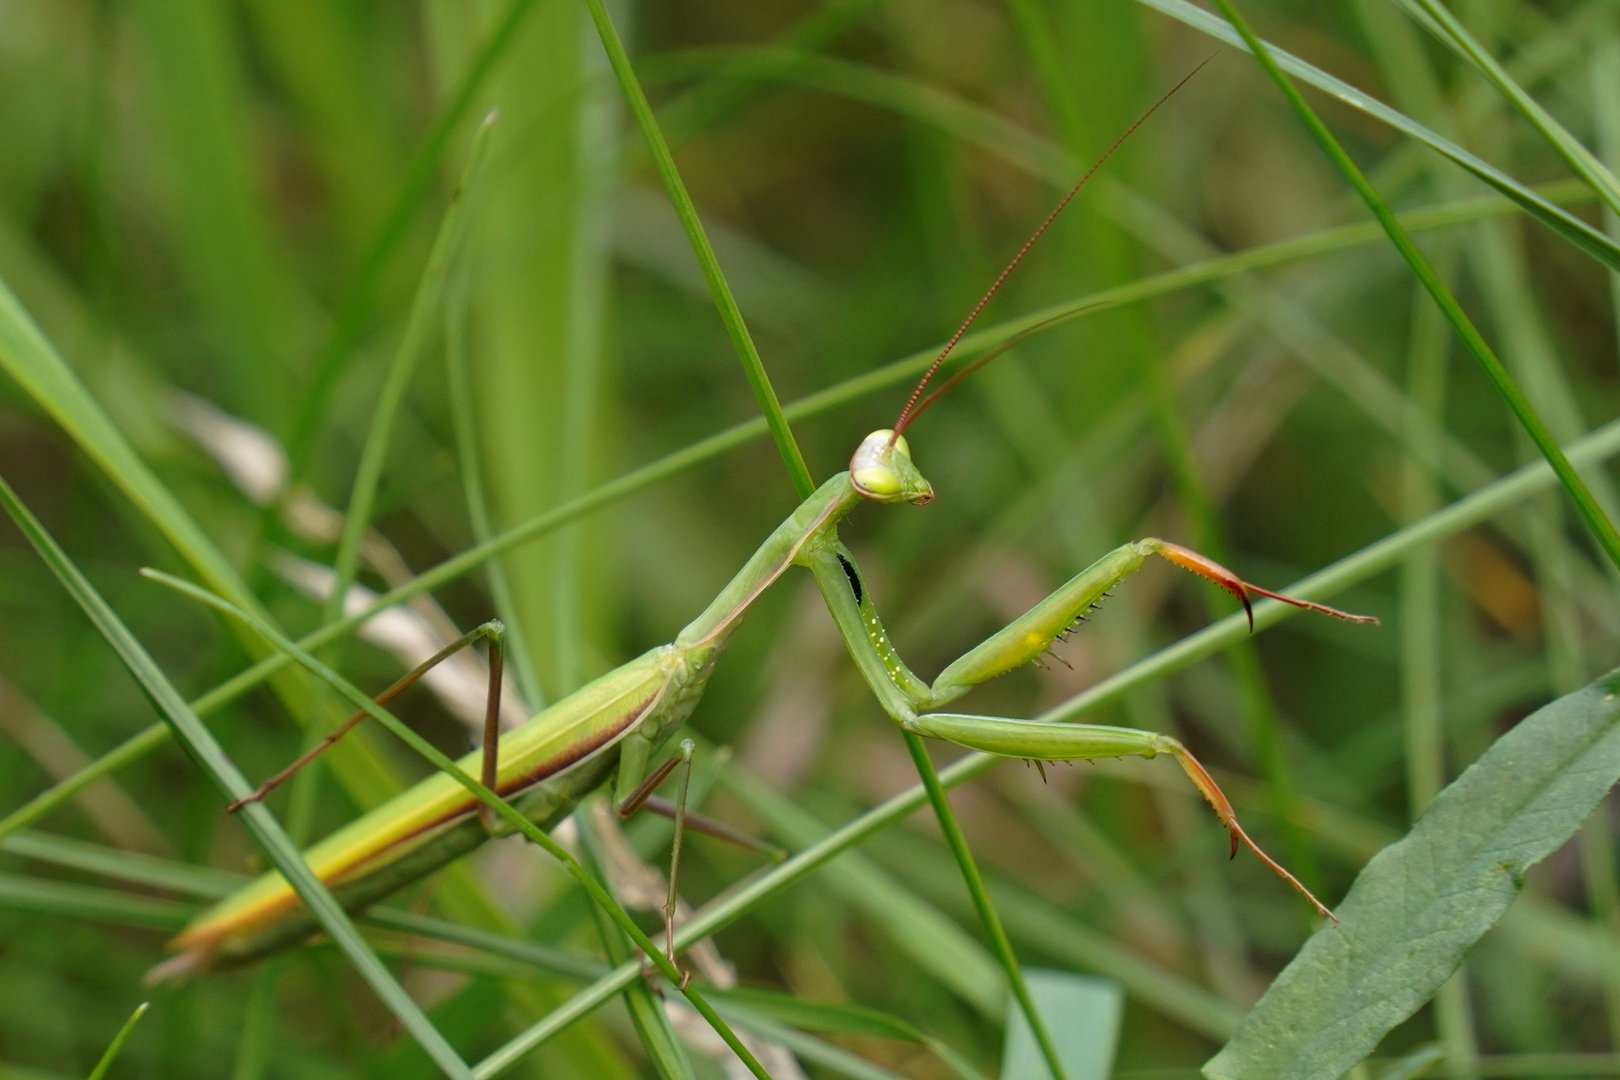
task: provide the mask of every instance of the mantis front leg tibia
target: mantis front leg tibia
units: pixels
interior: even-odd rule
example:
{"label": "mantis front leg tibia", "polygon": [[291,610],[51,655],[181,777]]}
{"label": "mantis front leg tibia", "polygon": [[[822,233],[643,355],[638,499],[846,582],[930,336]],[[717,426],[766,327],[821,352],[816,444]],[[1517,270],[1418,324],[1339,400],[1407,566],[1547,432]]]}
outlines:
{"label": "mantis front leg tibia", "polygon": [[1149,555],[1156,555],[1212,581],[1239,598],[1248,612],[1252,596],[1262,596],[1353,622],[1377,621],[1254,586],[1206,557],[1174,543],[1150,538],[1127,543],[1102,557],[1025,613],[950,664],[932,683],[925,683],[908,668],[891,644],[848,549],[835,542],[816,547],[805,556],[852,657],[886,711],[907,731],[991,754],[1042,761],[1099,759],[1104,757],[1173,755],[1230,834],[1233,854],[1242,843],[1329,919],[1335,916],[1302,883],[1267,854],[1242,830],[1231,804],[1209,773],[1180,741],[1160,733],[1108,726],[1057,724],[982,715],[931,711],[956,699],[976,685],[1040,657],[1115,586],[1142,567]]}

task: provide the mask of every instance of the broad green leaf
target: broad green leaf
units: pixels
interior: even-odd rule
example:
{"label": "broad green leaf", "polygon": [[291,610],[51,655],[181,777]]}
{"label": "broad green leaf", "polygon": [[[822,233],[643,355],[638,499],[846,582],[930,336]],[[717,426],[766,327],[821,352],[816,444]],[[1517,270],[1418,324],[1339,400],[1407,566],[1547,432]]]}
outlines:
{"label": "broad green leaf", "polygon": [[1620,672],[1618,668],[1581,690],[1550,703],[1517,725],[1439,796],[1405,838],[1382,851],[1362,871],[1339,910],[1340,925],[1319,931],[1267,992],[1224,1049],[1204,1067],[1210,1078],[1285,1076],[1298,1080],[1338,1077],[1370,1053],[1386,1033],[1421,1007],[1459,966],[1469,949],[1502,916],[1520,889],[1527,869],[1565,843],[1620,777]]}

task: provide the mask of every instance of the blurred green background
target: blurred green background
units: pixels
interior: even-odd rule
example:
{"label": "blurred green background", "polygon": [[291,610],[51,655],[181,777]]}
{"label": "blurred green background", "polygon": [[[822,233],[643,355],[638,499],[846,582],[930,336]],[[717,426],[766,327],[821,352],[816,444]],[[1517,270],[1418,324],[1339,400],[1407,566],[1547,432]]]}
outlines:
{"label": "blurred green background", "polygon": [[[147,482],[167,491],[283,628],[304,635],[333,617],[302,582],[336,559],[336,516],[346,507],[419,287],[431,296],[420,349],[381,466],[359,582],[385,589],[643,465],[657,475],[552,533],[432,590],[450,626],[506,618],[521,645],[513,681],[533,705],[674,636],[799,499],[768,439],[672,458],[759,415],[727,335],[583,8],[568,3],[0,2],[0,278],[134,449],[113,462],[91,448],[62,391],[0,378],[0,469],[186,695],[199,696],[265,653],[251,638],[135,573],[144,564],[206,579],[170,515],[133,494]],[[1536,457],[1361,206],[1251,60],[1159,4],[838,0],[820,5],[618,5],[612,12],[781,399],[836,392],[793,430],[817,481],[898,411],[916,366],[870,385],[852,381],[938,346],[1057,198],[1154,98],[1213,52],[1216,58],[1115,156],[985,312],[991,331],[1062,304],[1102,302],[1024,342],[916,424],[910,443],[939,497],[926,511],[860,512],[846,532],[903,654],[928,676],[1107,549],[1141,534],[1177,538],[1280,588]],[[1300,618],[1088,717],[1179,734],[1218,774],[1253,833],[1331,903],[1430,796],[1527,711],[1615,664],[1614,577],[1554,492],[1408,557],[1331,602],[1384,619],[1377,631]],[[1118,1076],[1191,1076],[1313,928],[1304,905],[1251,858],[1225,861],[1224,834],[1169,761],[1031,768],[1006,763],[953,798],[1024,962],[1112,979],[1125,993]],[[142,996],[141,976],[216,878],[256,867],[254,848],[183,754],[165,743],[5,840],[0,862],[0,1077],[84,1076]],[[1004,991],[932,821],[921,814],[749,914],[716,939],[742,983],[836,1007],[829,1041],[901,1076],[952,1075],[928,1046],[861,1031],[856,1005],[931,1034],[986,1073],[1000,1060]],[[1419,242],[1564,441],[1613,417],[1617,400],[1613,285],[1598,265],[1410,136],[1313,92],[1311,99],[1397,210],[1427,213]],[[795,848],[778,801],[834,825],[916,782],[897,734],[859,683],[805,574],[762,600],[691,721],[705,745],[703,811]],[[1511,1075],[1613,1075],[1620,1030],[1620,950],[1610,804],[1582,839],[1546,862],[1446,996],[1390,1037],[1389,1057],[1440,1039]],[[119,1057],[118,1076],[417,1076],[433,1069],[329,947],[162,993]],[[0,540],[0,816],[156,722],[151,706],[33,553],[9,527]],[[1263,35],[1533,185],[1569,174],[1525,118],[1397,4],[1245,5]],[[1620,147],[1620,16],[1595,3],[1468,5],[1469,27],[1515,78],[1602,158]],[[1159,565],[1127,584],[1044,668],[1017,672],[967,699],[973,710],[1031,716],[1232,609],[1229,598]],[[470,926],[499,908],[538,939],[583,956],[601,952],[585,903],[537,852],[504,842],[398,901]],[[577,981],[533,970],[445,974],[431,946],[404,946],[398,968],[455,1047],[474,1061],[566,998]],[[290,677],[215,712],[209,721],[245,774],[268,776],[338,711],[325,693]],[[513,1075],[639,1075],[647,1064],[617,1002],[526,1059]],[[297,836],[319,836],[377,797],[354,754],[274,804]],[[481,117],[500,111],[447,275],[423,272]],[[759,869],[757,856],[701,839],[688,846],[682,890],[696,904]],[[361,686],[381,688],[432,646],[382,647],[347,637],[321,654]],[[457,753],[470,735],[422,690],[399,710]],[[372,752],[408,778],[423,766],[380,736]],[[631,830],[653,866],[666,860],[667,828]],[[1549,192],[1600,228],[1610,224],[1567,183]],[[457,428],[457,364],[465,369],[471,427]]]}

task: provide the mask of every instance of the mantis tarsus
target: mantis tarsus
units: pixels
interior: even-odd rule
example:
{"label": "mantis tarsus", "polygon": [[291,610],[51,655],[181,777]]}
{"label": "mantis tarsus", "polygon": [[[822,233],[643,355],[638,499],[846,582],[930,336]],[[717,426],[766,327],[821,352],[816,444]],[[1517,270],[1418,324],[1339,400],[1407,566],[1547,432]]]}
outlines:
{"label": "mantis tarsus", "polygon": [[[1328,918],[1333,913],[1247,836],[1214,779],[1179,740],[1150,731],[1090,725],[1060,725],[939,710],[975,686],[1038,658],[1108,591],[1155,555],[1218,584],[1249,607],[1252,597],[1266,597],[1356,623],[1375,620],[1254,586],[1208,558],[1179,545],[1152,538],[1129,542],[1102,557],[1024,614],[952,663],[930,683],[913,673],[892,647],[851,554],[838,538],[839,521],[860,503],[924,505],[934,490],[913,463],[903,432],[939,394],[1000,351],[979,358],[925,399],[921,392],[1013,268],[1110,154],[1166,99],[1167,93],[1131,125],[1054,209],[987,290],[923,376],[893,427],[875,431],[859,443],[847,470],[824,482],[773,532],[704,612],[674,639],[589,683],[502,737],[494,725],[500,677],[499,626],[493,622],[471,632],[383,693],[385,700],[446,654],[481,638],[491,639],[491,693],[484,747],[459,763],[545,829],[555,824],[613,773],[616,805],[628,810],[649,797],[648,766],[665,738],[692,710],[722,652],[753,602],[792,565],[811,571],[850,655],[884,710],[905,730],[994,754],[1040,761],[1171,754],[1230,832],[1232,852],[1245,845]],[[502,830],[452,777],[436,774],[311,847],[305,859],[347,908],[362,908],[469,851]],[[162,975],[174,975],[275,950],[306,936],[313,927],[292,890],[279,875],[269,873],[198,917],[172,944],[182,954],[163,966]],[[669,773],[668,763],[652,772],[652,785]]]}

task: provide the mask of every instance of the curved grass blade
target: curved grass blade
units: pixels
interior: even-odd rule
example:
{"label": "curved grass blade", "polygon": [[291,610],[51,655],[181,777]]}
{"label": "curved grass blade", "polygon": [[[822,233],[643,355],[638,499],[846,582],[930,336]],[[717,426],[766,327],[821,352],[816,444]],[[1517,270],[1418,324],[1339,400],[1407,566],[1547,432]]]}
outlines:
{"label": "curved grass blade", "polygon": [[950,1046],[916,1026],[880,1010],[844,1002],[834,1003],[809,1000],[794,994],[753,987],[740,986],[714,994],[724,1013],[735,1016],[746,1026],[799,1052],[805,1058],[849,1076],[888,1078],[897,1074],[848,1055],[830,1061],[825,1051],[832,1048],[827,1043],[811,1044],[803,1033],[822,1033],[850,1038],[899,1040],[916,1044],[937,1058],[940,1065],[966,1080],[984,1080],[984,1075]]}
{"label": "curved grass blade", "polygon": [[1013,999],[1048,1074],[1060,1080],[1066,1080],[1069,1074],[1046,1019],[1039,1010],[1033,993],[965,837],[952,809],[939,775],[920,736],[910,731],[903,731],[904,742],[934,812],[993,953],[1000,964]]}
{"label": "curved grass blade", "polygon": [[[91,460],[208,586],[256,615],[264,610],[220,548],[153,471],[43,334],[4,282],[0,280],[0,366]],[[347,757],[333,770],[350,793],[362,801],[377,801],[399,784],[384,761],[373,753],[360,752]],[[284,664],[249,635],[241,640],[250,655],[275,661],[273,672],[268,672],[279,695],[295,717],[309,715],[301,682],[283,681],[276,674]],[[146,751],[163,743],[165,727],[157,726],[137,736]],[[116,751],[124,761],[132,760],[135,749],[128,744]]]}
{"label": "curved grass blade", "polygon": [[[661,998],[646,981],[626,986],[624,994],[624,1004],[644,1051],[660,1077],[670,1080],[696,1080],[696,1073],[691,1061],[677,1038]],[[581,834],[581,859],[598,879],[607,880],[599,857],[602,841],[592,814],[587,810],[573,818]],[[618,964],[633,959],[627,940],[600,907],[593,907],[592,911],[604,950],[610,963]]]}
{"label": "curved grass blade", "polygon": [[[175,736],[219,790],[232,799],[243,798],[254,790],[139,642],[1,477],[0,502],[64,587],[86,613],[172,729]],[[315,878],[275,818],[261,806],[250,806],[240,819],[274,866],[286,877],[326,931],[411,1036],[448,1076],[470,1076],[467,1068],[431,1022],[386,969],[324,886]]]}
{"label": "curved grass blade", "polygon": [[1611,210],[1620,211],[1620,185],[1613,174],[1562,125],[1526,92],[1440,0],[1416,0],[1417,4],[1447,35],[1454,50],[1466,57],[1541,134],[1574,172],[1585,180]]}
{"label": "curved grass blade", "polygon": [[334,564],[334,582],[322,621],[331,621],[340,615],[348,588],[356,580],[363,537],[370,525],[378,488],[395,423],[413,373],[441,326],[449,267],[460,251],[497,117],[493,111],[485,116],[472,138],[466,166],[446,210],[411,305],[402,337],[388,368],[365,439],[352,488]]}
{"label": "curved grass blade", "polygon": [[335,307],[331,335],[318,357],[288,442],[289,481],[303,479],[319,428],[336,388],[354,356],[374,304],[385,271],[410,234],[411,221],[429,195],[448,146],[532,10],[538,6],[535,0],[511,0],[466,66],[405,167],[403,177],[372,240]]}
{"label": "curved grass blade", "polygon": [[[1457,144],[1372,97],[1283,50],[1266,45],[1280,67],[1346,105],[1353,107],[1431,147],[1504,195],[1569,242],[1613,270],[1620,270],[1620,245]],[[1241,36],[1222,19],[1183,0],[1137,0],[1142,3],[1209,36],[1247,50]]]}
{"label": "curved grass blade", "polygon": [[1470,948],[1504,913],[1522,887],[1524,872],[1568,840],[1620,777],[1620,672],[1618,668],[1586,687],[1549,704],[1516,725],[1435,800],[1406,837],[1382,851],[1364,868],[1338,910],[1340,926],[1317,933],[1267,992],[1225,1048],[1204,1069],[1211,1078],[1287,1076],[1305,1080],[1338,1077],[1370,1053],[1387,1032],[1423,1005],[1455,971]]}
{"label": "curved grass blade", "polygon": [[1462,344],[1472,355],[1534,443],[1557,474],[1581,518],[1615,566],[1620,569],[1620,534],[1569,462],[1549,429],[1402,225],[1323,122],[1305,100],[1229,0],[1214,0],[1215,4],[1244,39],[1252,55],[1276,85],[1321,147],[1366,203],[1417,278],[1455,330]]}
{"label": "curved grass blade", "polygon": [[128,892],[33,876],[0,872],[0,909],[34,912],[60,918],[154,929],[172,933],[181,929],[194,913],[194,908],[182,904],[132,895]]}
{"label": "curved grass blade", "polygon": [[763,415],[800,499],[807,497],[816,486],[793,437],[761,359],[669,149],[623,45],[601,0],[587,0],[587,7],[631,111],[646,142],[651,157],[694,252]]}
{"label": "curved grass blade", "polygon": [[150,1002],[142,1002],[135,1009],[116,1035],[104,1054],[90,1074],[88,1080],[102,1080],[116,1060],[125,1042],[132,1033],[136,1025],[150,1006]]}

